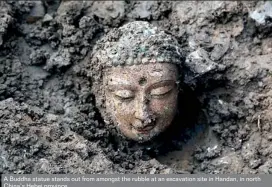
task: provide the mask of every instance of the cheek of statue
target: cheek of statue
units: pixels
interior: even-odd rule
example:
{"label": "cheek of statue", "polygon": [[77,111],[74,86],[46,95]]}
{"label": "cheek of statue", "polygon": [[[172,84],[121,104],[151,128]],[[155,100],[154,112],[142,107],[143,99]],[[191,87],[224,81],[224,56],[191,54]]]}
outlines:
{"label": "cheek of statue", "polygon": [[[122,84],[122,81],[116,81],[118,86],[109,87],[108,91],[106,93],[106,110],[112,118],[114,123],[126,137],[138,141],[148,141],[165,130],[169,126],[170,126],[177,112],[177,108],[178,90],[176,84],[176,77],[167,77],[166,71],[164,76],[160,76],[154,81],[153,77],[143,79],[142,75],[147,73],[138,71],[139,76],[131,74],[128,72],[122,76],[119,71],[111,72],[111,77],[118,77],[125,82],[129,82],[129,86],[126,84]],[[124,67],[121,72],[126,73]],[[167,73],[173,73],[172,71]]]}

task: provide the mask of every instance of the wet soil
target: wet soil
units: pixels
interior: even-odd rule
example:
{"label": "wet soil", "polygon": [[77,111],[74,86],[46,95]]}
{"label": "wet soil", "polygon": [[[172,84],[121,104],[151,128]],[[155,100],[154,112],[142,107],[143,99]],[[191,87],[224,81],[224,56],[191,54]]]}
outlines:
{"label": "wet soil", "polygon": [[[0,173],[177,173],[272,173],[272,137],[271,120],[272,50],[272,1],[263,2],[243,1],[200,1],[166,2],[144,1],[135,2],[121,1],[109,2],[44,0],[44,1],[19,1],[0,2],[0,169]],[[186,99],[188,112],[192,108],[200,111],[198,115],[190,113],[196,122],[194,126],[186,126],[176,137],[171,129],[151,143],[141,144],[127,140],[118,134],[114,127],[106,125],[95,102],[96,98],[92,92],[92,70],[88,70],[89,54],[93,52],[96,41],[112,29],[134,20],[147,21],[164,29],[177,37],[186,54],[185,82],[191,92]]]}

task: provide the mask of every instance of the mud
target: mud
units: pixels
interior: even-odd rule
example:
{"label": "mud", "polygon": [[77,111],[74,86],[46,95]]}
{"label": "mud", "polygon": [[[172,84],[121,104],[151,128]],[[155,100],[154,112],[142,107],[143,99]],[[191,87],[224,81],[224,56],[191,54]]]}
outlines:
{"label": "mud", "polygon": [[[132,2],[124,1],[108,2],[47,0],[42,2],[36,1],[0,2],[0,158],[0,173],[171,173],[272,173],[272,145],[271,119],[272,51],[272,31],[271,1],[263,2],[242,1],[164,2],[146,1]],[[89,69],[90,56],[98,39],[111,30],[133,20],[144,20],[163,28],[177,37],[186,54],[185,82],[188,87],[183,100],[188,101],[186,110],[189,117],[196,120],[195,126],[183,126],[177,135],[172,136],[177,129],[165,133],[163,142],[160,138],[151,143],[139,144],[119,136],[115,128],[106,125],[95,103],[91,79],[94,69]]]}

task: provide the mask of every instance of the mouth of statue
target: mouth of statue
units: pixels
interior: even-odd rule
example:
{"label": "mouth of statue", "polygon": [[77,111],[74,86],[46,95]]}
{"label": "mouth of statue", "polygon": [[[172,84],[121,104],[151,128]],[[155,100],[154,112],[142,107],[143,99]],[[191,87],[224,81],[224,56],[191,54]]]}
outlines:
{"label": "mouth of statue", "polygon": [[133,127],[133,128],[137,133],[142,134],[148,134],[153,128],[154,130],[155,124],[156,123],[151,123],[153,124],[146,125],[145,127],[141,128]]}

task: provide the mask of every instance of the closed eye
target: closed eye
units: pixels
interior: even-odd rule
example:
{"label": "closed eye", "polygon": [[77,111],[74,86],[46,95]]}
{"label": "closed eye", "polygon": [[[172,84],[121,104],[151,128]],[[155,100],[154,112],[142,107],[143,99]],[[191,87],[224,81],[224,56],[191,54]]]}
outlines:
{"label": "closed eye", "polygon": [[172,91],[174,87],[172,86],[164,86],[160,87],[157,88],[153,89],[152,89],[150,93],[151,97],[159,98],[164,96],[168,94]]}
{"label": "closed eye", "polygon": [[114,91],[113,93],[116,98],[120,100],[129,100],[134,98],[134,93],[132,91],[128,90],[116,90],[118,91]]}

